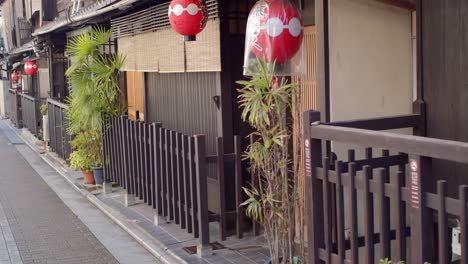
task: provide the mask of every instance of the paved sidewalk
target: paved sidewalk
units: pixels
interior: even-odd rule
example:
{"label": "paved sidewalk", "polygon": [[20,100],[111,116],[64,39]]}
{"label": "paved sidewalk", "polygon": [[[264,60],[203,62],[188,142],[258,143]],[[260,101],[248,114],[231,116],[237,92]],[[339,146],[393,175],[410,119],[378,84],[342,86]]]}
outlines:
{"label": "paved sidewalk", "polygon": [[101,211],[92,205],[80,194],[75,191],[54,169],[49,166],[31,149],[6,125],[4,121],[0,121],[0,264],[21,263],[133,263],[159,263],[156,258],[142,247],[126,233],[105,216]]}

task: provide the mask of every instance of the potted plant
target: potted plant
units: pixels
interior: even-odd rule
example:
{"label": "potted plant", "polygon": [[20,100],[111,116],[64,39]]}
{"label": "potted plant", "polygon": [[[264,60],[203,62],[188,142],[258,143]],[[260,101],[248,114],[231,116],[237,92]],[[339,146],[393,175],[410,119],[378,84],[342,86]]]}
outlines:
{"label": "potted plant", "polygon": [[122,93],[118,85],[118,75],[124,62],[124,57],[118,54],[105,54],[100,47],[108,43],[112,35],[111,31],[101,27],[96,27],[92,30],[79,35],[71,39],[67,45],[66,52],[70,59],[73,63],[66,73],[70,86],[70,95],[67,99],[69,107],[66,111],[66,115],[69,122],[69,127],[67,132],[72,135],[76,135],[74,142],[75,146],[79,145],[87,149],[82,151],[86,152],[93,157],[93,162],[90,166],[94,169],[94,175],[98,184],[102,183],[104,179],[102,164],[102,127],[103,119],[113,116],[121,116],[125,111],[125,107],[121,100],[120,100]]}
{"label": "potted plant", "polygon": [[99,146],[101,140],[99,131],[93,130],[79,132],[71,142],[71,146],[73,150],[69,158],[70,162],[70,167],[75,170],[82,170],[85,180],[85,184],[93,184],[96,182],[94,173],[93,168],[101,166],[102,162],[101,161],[100,144]]}
{"label": "potted plant", "polygon": [[250,160],[250,169],[253,177],[257,177],[258,186],[253,186],[244,190],[248,198],[241,206],[246,206],[246,214],[263,225],[270,252],[271,259],[266,262],[275,264],[284,263],[297,263],[299,258],[294,256],[295,249],[294,214],[294,203],[296,198],[295,191],[294,172],[291,171],[291,163],[287,146],[291,129],[287,121],[289,116],[295,84],[288,84],[286,79],[279,79],[274,76],[275,65],[259,60],[255,70],[246,69],[250,76],[249,80],[236,82],[243,86],[239,90],[239,103],[242,110],[242,119],[250,124],[256,130],[253,134],[256,139],[248,148],[244,156],[246,160]]}

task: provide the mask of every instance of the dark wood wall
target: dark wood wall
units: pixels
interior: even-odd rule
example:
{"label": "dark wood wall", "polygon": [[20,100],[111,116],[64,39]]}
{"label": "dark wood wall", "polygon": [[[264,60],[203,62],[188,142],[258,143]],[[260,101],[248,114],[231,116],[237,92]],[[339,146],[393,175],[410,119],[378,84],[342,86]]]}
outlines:
{"label": "dark wood wall", "polygon": [[217,92],[219,73],[211,72],[199,73],[146,73],[145,81],[146,85],[146,122],[158,122],[162,123],[163,127],[188,135],[203,134],[207,135],[207,150],[212,153],[215,152],[215,139],[218,135],[217,107],[213,99]]}
{"label": "dark wood wall", "polygon": [[[468,0],[424,0],[422,8],[423,16],[423,89],[423,98],[427,105],[427,136],[431,137],[468,142]],[[433,171],[436,177],[448,179],[452,195],[456,194],[456,186],[461,183],[468,184],[468,166],[441,161],[435,161]]]}

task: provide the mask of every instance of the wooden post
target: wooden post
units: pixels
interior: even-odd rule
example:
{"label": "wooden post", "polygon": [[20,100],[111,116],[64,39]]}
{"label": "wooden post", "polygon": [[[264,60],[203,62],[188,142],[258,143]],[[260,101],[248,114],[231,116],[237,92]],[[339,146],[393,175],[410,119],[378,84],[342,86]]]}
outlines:
{"label": "wooden post", "polygon": [[317,180],[315,168],[320,166],[322,155],[322,142],[318,139],[314,139],[310,132],[310,127],[312,123],[320,121],[320,112],[312,111],[308,111],[303,114],[304,134],[304,143],[306,187],[307,191],[306,200],[306,212],[308,228],[307,227],[308,237],[308,254],[310,263],[320,263],[319,249],[324,247],[323,224],[323,190],[320,182]]}
{"label": "wooden post", "polygon": [[242,186],[243,188],[242,167],[242,160],[241,141],[239,136],[234,136],[234,143],[235,165],[235,170],[236,192],[236,200],[237,222],[237,235],[239,239],[243,238],[243,229],[244,213],[244,209],[240,205],[243,201],[243,193]]}
{"label": "wooden post", "polygon": [[410,171],[410,193],[411,235],[411,263],[421,263],[428,262],[433,263],[432,255],[433,251],[431,238],[434,237],[430,234],[433,232],[433,228],[431,224],[432,220],[432,216],[429,209],[425,205],[424,193],[425,187],[425,183],[422,179],[431,179],[431,158],[418,156],[414,155],[410,155],[409,159]]}
{"label": "wooden post", "polygon": [[205,135],[196,135],[195,138],[196,183],[197,189],[197,193],[198,215],[197,213],[200,234],[199,238],[200,244],[197,249],[197,254],[200,258],[211,254],[211,249],[209,245],[210,238],[209,229],[208,207],[207,184],[206,163],[205,140]]}
{"label": "wooden post", "polygon": [[217,139],[217,167],[218,181],[219,189],[220,211],[220,217],[219,221],[220,233],[220,238],[222,241],[226,240],[226,198],[225,186],[224,163],[224,153],[223,138],[219,137]]}

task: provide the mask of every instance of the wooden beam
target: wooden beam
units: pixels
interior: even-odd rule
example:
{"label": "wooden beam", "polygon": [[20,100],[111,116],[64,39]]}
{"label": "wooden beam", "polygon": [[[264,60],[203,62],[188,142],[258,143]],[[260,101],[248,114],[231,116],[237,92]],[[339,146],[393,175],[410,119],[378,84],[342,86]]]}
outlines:
{"label": "wooden beam", "polygon": [[412,10],[412,11],[416,10],[416,3],[415,5],[414,1],[408,0],[376,0],[376,1],[385,3],[391,5],[406,9]]}

